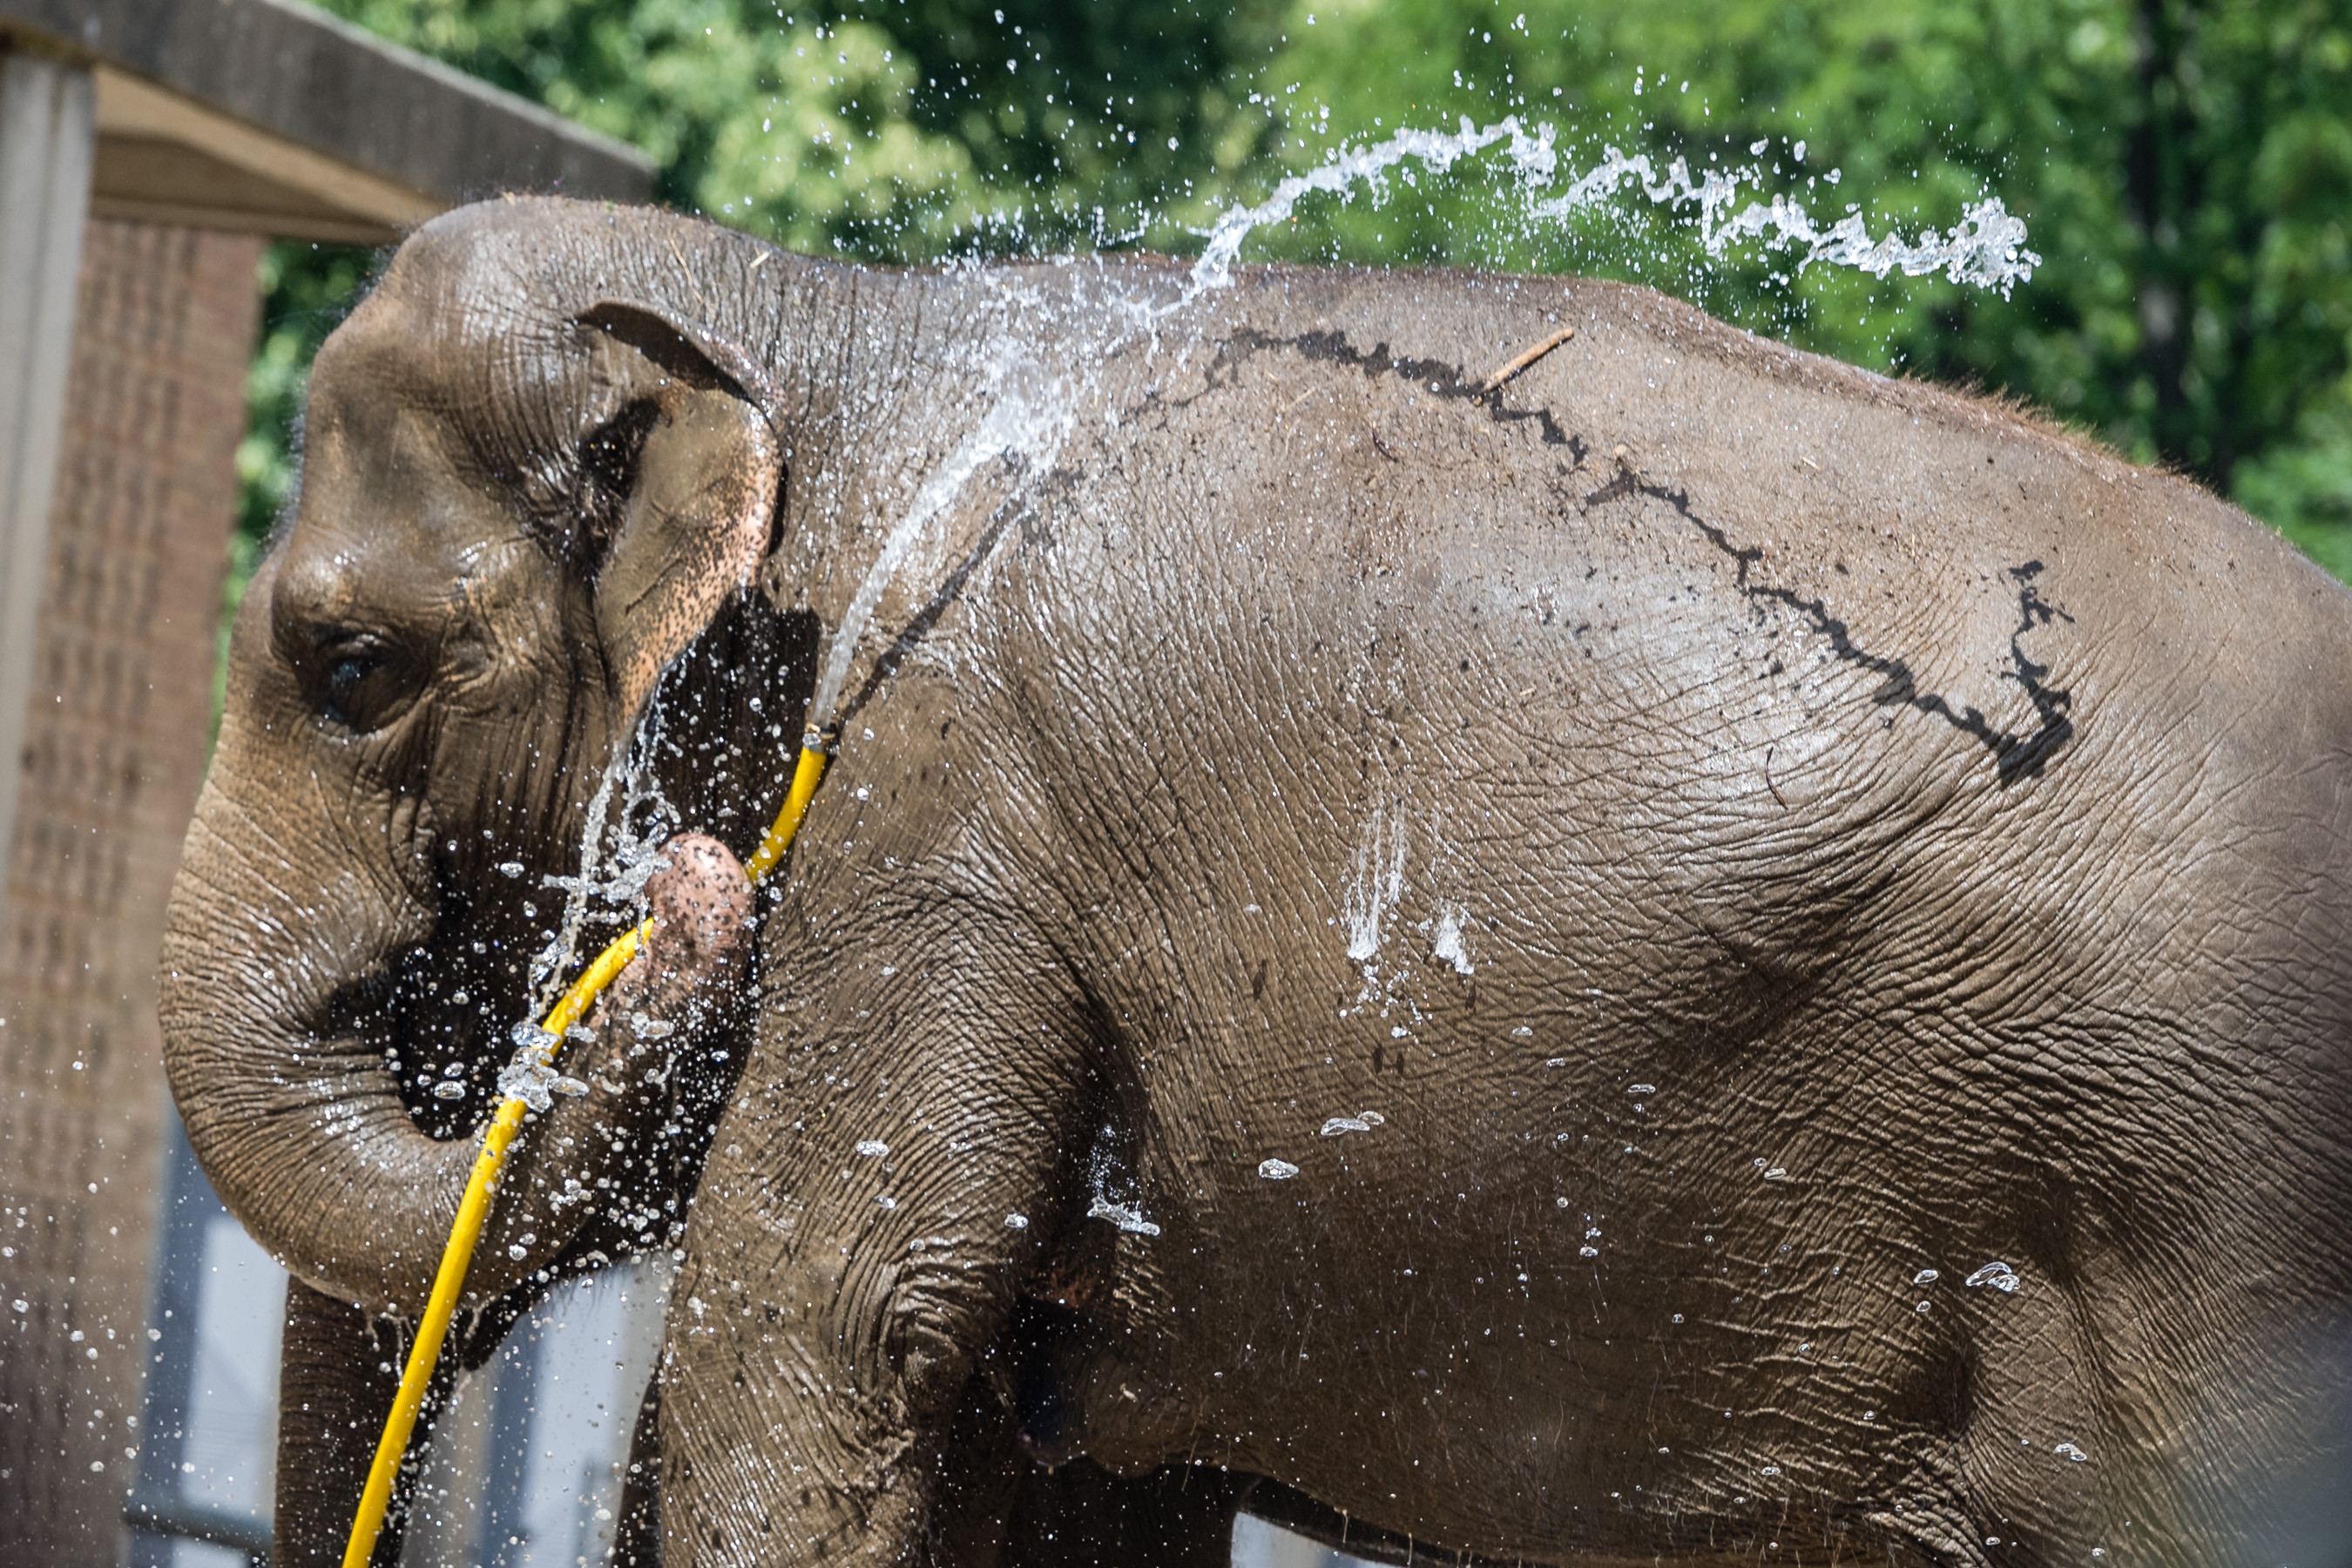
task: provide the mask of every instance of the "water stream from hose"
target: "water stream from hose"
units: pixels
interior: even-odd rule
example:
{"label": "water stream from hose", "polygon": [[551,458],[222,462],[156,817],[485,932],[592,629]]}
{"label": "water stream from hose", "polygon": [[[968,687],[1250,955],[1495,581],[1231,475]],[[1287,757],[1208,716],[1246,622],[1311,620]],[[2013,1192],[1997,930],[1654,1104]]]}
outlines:
{"label": "water stream from hose", "polygon": [[[1948,234],[1927,228],[1912,239],[1894,232],[1873,237],[1861,213],[1853,210],[1824,226],[1798,197],[1784,192],[1738,205],[1743,188],[1763,189],[1768,178],[1761,163],[1693,173],[1686,157],[1675,156],[1661,174],[1652,156],[1605,146],[1600,161],[1559,187],[1563,177],[1557,127],[1510,116],[1482,128],[1465,116],[1455,132],[1407,129],[1375,143],[1337,146],[1314,170],[1283,179],[1262,203],[1228,209],[1207,232],[1205,247],[1192,273],[1196,290],[1227,286],[1241,247],[1252,233],[1292,218],[1302,198],[1319,192],[1347,202],[1360,189],[1382,201],[1389,172],[1411,159],[1433,174],[1444,174],[1464,158],[1503,145],[1511,177],[1527,200],[1523,216],[1529,227],[1560,224],[1575,214],[1615,201],[1630,188],[1658,206],[1686,215],[1709,258],[1719,260],[1738,243],[1754,240],[1771,251],[1794,251],[1796,271],[1822,265],[1847,267],[1882,279],[1897,270],[1913,277],[1941,271],[1953,281],[2008,292],[2031,276],[2042,258],[2025,247],[2026,227],[1991,194],[1969,205]],[[1759,141],[1749,147],[1750,157],[1761,157],[1769,143]]]}
{"label": "water stream from hose", "polygon": [[[1950,230],[1873,236],[1858,210],[1824,223],[1790,192],[1742,200],[1769,183],[1763,163],[1693,171],[1686,157],[1674,156],[1661,172],[1654,157],[1607,146],[1597,163],[1579,173],[1565,169],[1556,126],[1508,117],[1482,128],[1465,116],[1454,132],[1408,128],[1376,142],[1339,146],[1311,171],[1284,178],[1259,204],[1231,207],[1203,232],[1205,243],[1181,291],[1160,301],[1136,300],[1101,318],[1104,337],[1080,363],[1097,365],[1134,334],[1160,337],[1202,296],[1231,287],[1240,251],[1251,236],[1292,219],[1303,199],[1321,194],[1346,203],[1365,193],[1376,203],[1390,199],[1389,176],[1409,163],[1434,175],[1465,160],[1499,147],[1528,230],[1560,227],[1578,215],[1636,195],[1690,226],[1709,259],[1720,261],[1738,245],[1789,255],[1791,273],[1821,266],[1849,268],[1879,278],[1941,273],[1956,283],[2008,293],[2042,262],[2025,245],[2026,226],[1990,193],[1967,207]],[[991,405],[976,427],[935,465],[895,522],[838,626],[827,628],[826,655],[809,713],[812,727],[832,719],[875,610],[891,584],[974,475],[1009,457],[1032,473],[1043,471],[1075,415],[1087,372],[1049,372],[1029,361],[1009,327],[999,334],[1002,353],[986,369]],[[1769,144],[1759,141],[1748,153],[1760,160]]]}

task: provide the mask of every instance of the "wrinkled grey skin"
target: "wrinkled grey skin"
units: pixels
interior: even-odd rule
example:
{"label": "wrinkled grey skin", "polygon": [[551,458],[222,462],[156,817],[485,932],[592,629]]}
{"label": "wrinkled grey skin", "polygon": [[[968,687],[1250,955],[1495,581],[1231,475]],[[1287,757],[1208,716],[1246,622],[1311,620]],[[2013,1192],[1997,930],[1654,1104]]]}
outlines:
{"label": "wrinkled grey skin", "polygon": [[[318,361],[299,514],[257,578],[235,633],[229,708],[174,905],[164,1014],[173,1080],[200,1156],[232,1207],[317,1293],[289,1371],[362,1419],[387,1395],[335,1357],[374,1313],[416,1310],[451,1186],[383,1067],[384,1047],[502,1058],[515,960],[494,1028],[381,1004],[384,975],[460,963],[477,928],[530,945],[509,858],[566,870],[597,778],[669,664],[668,731],[738,745],[672,759],[689,821],[746,855],[777,795],[816,668],[895,524],[929,515],[850,658],[845,750],[760,918],[756,1018],[706,1023],[679,1060],[740,1042],[709,1149],[634,1179],[691,1208],[658,1407],[665,1563],[1217,1561],[1237,1502],[1377,1555],[1548,1562],[2253,1564],[2339,1554],[2352,1352],[2346,1163],[2352,915],[2352,601],[2239,511],[2002,409],[1783,351],[1637,289],[1552,279],[1262,270],[1172,311],[1185,275],[1150,261],[902,275],[807,262],[675,216],[526,201],[464,210],[420,231]],[[565,1261],[543,1202],[604,1127],[661,1120],[629,1094],[566,1103],[532,1131],[536,1174],[503,1201],[469,1300],[487,1311]],[[1484,374],[1569,323],[1579,334],[1493,393]],[[313,1478],[350,1462],[328,1435],[287,1464]],[[671,984],[722,993],[723,963],[680,960]]]}

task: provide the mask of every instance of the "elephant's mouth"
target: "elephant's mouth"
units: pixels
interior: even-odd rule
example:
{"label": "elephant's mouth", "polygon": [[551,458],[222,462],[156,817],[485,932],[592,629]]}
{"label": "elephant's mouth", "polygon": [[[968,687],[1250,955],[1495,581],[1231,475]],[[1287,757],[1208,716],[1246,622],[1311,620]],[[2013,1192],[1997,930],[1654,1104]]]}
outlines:
{"label": "elephant's mouth", "polygon": [[[531,969],[562,919],[565,895],[544,880],[574,868],[534,862],[514,841],[535,834],[502,835],[499,847],[468,847],[436,865],[426,934],[386,950],[337,984],[306,1031],[338,1053],[382,1060],[414,1125],[437,1142],[470,1137],[497,1100],[499,1075],[514,1056],[514,1029],[531,1019]],[[718,831],[739,858],[750,855],[781,798],[775,781],[791,776],[819,641],[816,620],[802,613],[781,614],[757,594],[740,596],[663,676],[654,707],[679,718],[647,731],[640,763],[656,782],[654,796],[672,825]],[[605,910],[609,924],[591,921],[578,944],[583,960],[622,930],[623,910]],[[548,847],[575,843],[580,825],[544,836]],[[630,824],[639,836],[658,836],[659,824],[650,818]]]}
{"label": "elephant's mouth", "polygon": [[530,931],[527,918],[497,918],[463,896],[447,897],[433,934],[421,942],[397,950],[375,967],[339,987],[329,1003],[325,1031],[383,1060],[408,1115],[426,1135],[444,1141],[469,1136],[496,1099],[498,1076],[513,1054],[512,1032],[528,1012],[530,963],[546,942],[545,930]]}

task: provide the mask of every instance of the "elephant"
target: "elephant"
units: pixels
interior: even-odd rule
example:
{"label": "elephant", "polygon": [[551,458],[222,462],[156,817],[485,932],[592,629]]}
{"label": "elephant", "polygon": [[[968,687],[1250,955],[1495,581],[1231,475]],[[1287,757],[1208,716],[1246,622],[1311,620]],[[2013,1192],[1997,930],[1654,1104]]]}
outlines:
{"label": "elephant", "polygon": [[[677,1268],[627,1550],[667,1563],[1220,1563],[1243,1510],[1379,1562],[2183,1565],[2345,1560],[2352,1430],[2352,599],[2266,529],[2181,476],[2135,465],[2014,405],[1865,372],[1762,340],[1638,286],[1564,278],[1264,267],[1213,279],[1145,255],[896,269],[802,258],[690,216],[549,197],[485,202],[417,228],[316,359],[299,491],[234,622],[226,715],[176,882],[163,965],[167,1069],[195,1152],[230,1209],[291,1272],[278,1516],[282,1563],[332,1558],[515,1026],[596,941],[650,908],[656,931],[524,1131],[464,1297],[459,1356],[478,1360],[534,1292],[635,1248],[668,1248]],[[789,861],[754,894],[740,879],[803,746],[839,747]]]}

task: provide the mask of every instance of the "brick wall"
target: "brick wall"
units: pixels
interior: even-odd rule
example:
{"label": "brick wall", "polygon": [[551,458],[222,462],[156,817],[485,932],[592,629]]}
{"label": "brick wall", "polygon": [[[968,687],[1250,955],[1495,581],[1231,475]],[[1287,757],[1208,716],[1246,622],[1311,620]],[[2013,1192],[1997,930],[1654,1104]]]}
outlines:
{"label": "brick wall", "polygon": [[221,587],[236,493],[233,455],[245,428],[244,378],[257,331],[258,239],[132,223],[91,221],[87,234],[16,834],[0,913],[0,1564],[114,1564],[145,1355],[144,1316],[164,1104],[153,972],[163,910],[205,758]]}

